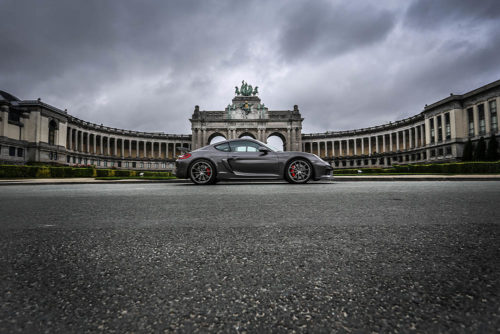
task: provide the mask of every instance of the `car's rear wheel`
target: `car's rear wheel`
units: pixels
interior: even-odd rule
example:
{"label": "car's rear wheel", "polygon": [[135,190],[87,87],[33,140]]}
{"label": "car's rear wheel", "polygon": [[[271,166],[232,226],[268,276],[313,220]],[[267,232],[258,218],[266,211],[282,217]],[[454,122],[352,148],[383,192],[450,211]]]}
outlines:
{"label": "car's rear wheel", "polygon": [[214,184],[216,179],[216,174],[215,169],[213,165],[210,161],[206,160],[197,160],[190,166],[189,171],[189,175],[192,182],[198,185]]}
{"label": "car's rear wheel", "polygon": [[287,164],[285,172],[285,177],[288,182],[296,184],[300,184],[307,183],[311,179],[312,175],[312,167],[310,163],[306,160],[302,159],[294,159]]}

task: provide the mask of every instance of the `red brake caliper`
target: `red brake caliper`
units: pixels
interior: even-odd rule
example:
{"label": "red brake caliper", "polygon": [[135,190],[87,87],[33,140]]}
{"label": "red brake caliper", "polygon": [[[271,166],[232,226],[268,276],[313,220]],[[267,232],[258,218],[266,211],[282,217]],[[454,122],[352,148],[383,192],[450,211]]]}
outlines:
{"label": "red brake caliper", "polygon": [[291,173],[292,177],[295,177],[295,165],[292,165]]}
{"label": "red brake caliper", "polygon": [[210,168],[206,168],[206,173],[209,177],[211,172]]}

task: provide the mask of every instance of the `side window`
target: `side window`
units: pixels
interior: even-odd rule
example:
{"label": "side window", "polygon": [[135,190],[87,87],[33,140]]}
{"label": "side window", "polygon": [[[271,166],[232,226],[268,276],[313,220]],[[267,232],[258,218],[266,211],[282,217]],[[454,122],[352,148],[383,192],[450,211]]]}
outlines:
{"label": "side window", "polygon": [[248,141],[239,141],[237,142],[232,142],[230,143],[231,147],[231,151],[236,152],[257,152],[258,150],[259,145],[256,143]]}
{"label": "side window", "polygon": [[216,149],[224,152],[228,152],[230,151],[230,147],[228,143],[223,143],[225,144],[222,144],[215,146]]}

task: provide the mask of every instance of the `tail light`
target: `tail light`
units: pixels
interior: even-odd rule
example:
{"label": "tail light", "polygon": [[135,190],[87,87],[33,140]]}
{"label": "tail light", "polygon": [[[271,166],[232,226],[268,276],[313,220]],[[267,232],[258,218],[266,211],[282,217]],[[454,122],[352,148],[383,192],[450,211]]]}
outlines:
{"label": "tail light", "polygon": [[179,160],[186,159],[192,156],[191,155],[190,153],[186,153],[178,157]]}

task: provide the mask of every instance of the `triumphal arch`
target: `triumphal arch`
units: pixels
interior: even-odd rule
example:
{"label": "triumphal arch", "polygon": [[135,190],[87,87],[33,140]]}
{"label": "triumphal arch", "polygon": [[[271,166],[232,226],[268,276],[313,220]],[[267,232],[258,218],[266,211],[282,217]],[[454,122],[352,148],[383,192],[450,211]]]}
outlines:
{"label": "triumphal arch", "polygon": [[212,139],[217,136],[221,136],[227,139],[235,139],[245,136],[249,136],[265,143],[270,136],[279,136],[283,142],[283,149],[289,151],[302,151],[301,131],[303,119],[296,104],[292,110],[270,110],[263,104],[258,96],[258,87],[253,87],[243,80],[240,87],[235,86],[235,95],[231,102],[224,110],[218,111],[201,111],[199,106],[195,106],[195,110],[190,120],[192,125],[192,149],[199,148],[209,144]]}

